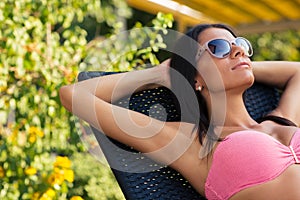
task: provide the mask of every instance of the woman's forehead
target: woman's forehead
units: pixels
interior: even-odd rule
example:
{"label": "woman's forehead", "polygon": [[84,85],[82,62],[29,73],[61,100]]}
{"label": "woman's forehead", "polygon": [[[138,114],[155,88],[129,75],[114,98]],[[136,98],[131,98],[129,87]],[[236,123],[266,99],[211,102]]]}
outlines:
{"label": "woman's forehead", "polygon": [[235,38],[228,30],[221,28],[209,28],[205,30],[198,35],[198,43],[199,41],[201,45],[202,44],[210,40],[215,39],[222,39],[233,40]]}

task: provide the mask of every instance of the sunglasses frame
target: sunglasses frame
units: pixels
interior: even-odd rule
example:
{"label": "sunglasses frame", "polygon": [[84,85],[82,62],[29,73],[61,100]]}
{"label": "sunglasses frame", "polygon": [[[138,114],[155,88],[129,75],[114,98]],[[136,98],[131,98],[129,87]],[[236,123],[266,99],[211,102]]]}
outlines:
{"label": "sunglasses frame", "polygon": [[[198,58],[196,60],[198,61],[200,57],[204,52],[206,50],[214,57],[221,59],[224,58],[228,57],[232,51],[232,46],[233,44],[240,47],[242,46],[237,45],[236,41],[240,39],[244,40],[248,45],[251,51],[250,55],[243,47],[246,56],[249,57],[251,57],[253,54],[253,49],[251,43],[246,38],[242,37],[236,37],[234,40],[230,41],[229,41],[225,39],[214,39],[210,40],[200,47],[196,57]],[[210,49],[208,45],[211,42],[216,40],[222,40],[228,43],[230,48],[228,53],[224,56],[220,57],[216,56]]]}

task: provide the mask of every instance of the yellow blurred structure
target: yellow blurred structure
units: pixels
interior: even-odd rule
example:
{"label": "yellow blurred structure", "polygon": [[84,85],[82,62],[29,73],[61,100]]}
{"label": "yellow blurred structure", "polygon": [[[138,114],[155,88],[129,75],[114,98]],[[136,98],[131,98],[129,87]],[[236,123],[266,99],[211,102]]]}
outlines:
{"label": "yellow blurred structure", "polygon": [[255,33],[270,31],[277,31],[289,29],[300,29],[300,0],[126,0],[131,7],[150,13],[155,14],[160,11],[173,14],[175,19],[178,23],[179,31],[184,31],[188,27],[199,23],[210,22],[220,22],[228,24],[234,27],[240,34]]}

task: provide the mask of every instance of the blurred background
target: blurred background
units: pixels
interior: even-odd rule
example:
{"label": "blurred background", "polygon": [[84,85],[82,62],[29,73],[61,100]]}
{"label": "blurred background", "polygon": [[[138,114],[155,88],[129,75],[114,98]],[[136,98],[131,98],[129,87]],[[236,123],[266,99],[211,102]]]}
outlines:
{"label": "blurred background", "polygon": [[[200,23],[225,23],[231,25],[239,35],[246,37],[252,42],[254,49],[253,60],[281,60],[300,61],[300,0],[188,0],[74,0],[1,0],[0,5],[0,199],[8,200],[23,199],[68,199],[77,200],[125,199],[104,159],[94,137],[82,128],[81,123],[61,106],[58,95],[58,89],[63,85],[75,82],[79,72],[84,70],[127,71],[143,68],[150,64],[155,65],[169,56],[168,47],[170,38],[166,37],[168,30],[184,32],[194,25]],[[145,32],[145,27],[153,27]]]}

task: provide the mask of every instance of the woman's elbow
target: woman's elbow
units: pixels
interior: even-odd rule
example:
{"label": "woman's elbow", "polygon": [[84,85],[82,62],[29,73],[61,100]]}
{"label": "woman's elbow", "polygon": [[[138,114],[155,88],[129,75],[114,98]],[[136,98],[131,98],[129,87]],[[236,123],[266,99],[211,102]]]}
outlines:
{"label": "woman's elbow", "polygon": [[59,90],[59,96],[61,103],[68,111],[72,112],[72,86],[62,86]]}

